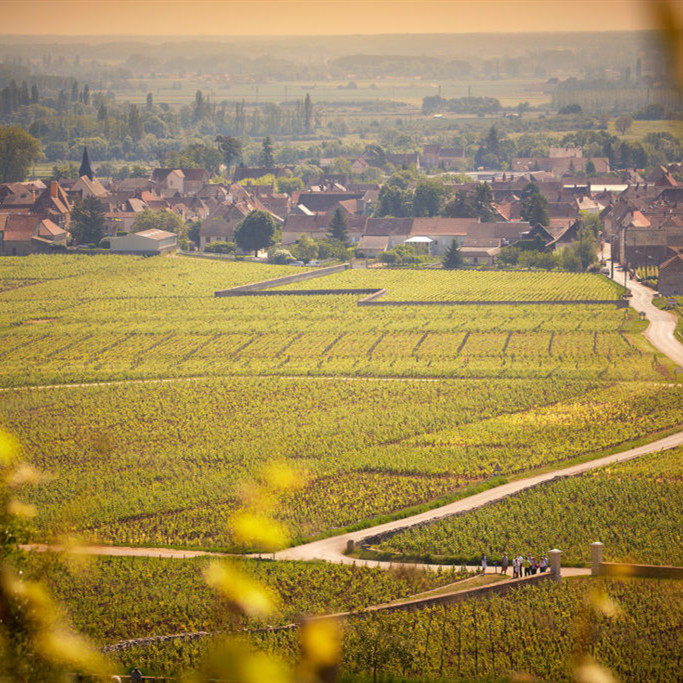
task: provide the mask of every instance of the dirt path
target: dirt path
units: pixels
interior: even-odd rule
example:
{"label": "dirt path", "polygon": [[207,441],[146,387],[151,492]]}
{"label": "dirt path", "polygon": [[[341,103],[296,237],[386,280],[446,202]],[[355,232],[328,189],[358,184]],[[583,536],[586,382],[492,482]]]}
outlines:
{"label": "dirt path", "polygon": [[[355,559],[344,554],[348,541],[352,541],[357,544],[367,537],[407,528],[415,525],[474,510],[487,504],[496,502],[511,495],[547,482],[557,477],[574,476],[605,465],[628,460],[651,453],[683,445],[683,431],[648,444],[587,462],[508,483],[503,485],[426,512],[359,531],[348,533],[280,551],[275,554],[275,559],[308,560],[320,559],[332,562],[364,564],[372,566],[386,566],[390,564]],[[525,549],[512,549],[516,551]]]}

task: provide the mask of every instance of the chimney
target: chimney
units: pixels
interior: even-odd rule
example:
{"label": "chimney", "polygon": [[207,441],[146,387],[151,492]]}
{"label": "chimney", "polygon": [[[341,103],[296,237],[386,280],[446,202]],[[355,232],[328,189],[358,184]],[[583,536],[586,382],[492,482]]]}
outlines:
{"label": "chimney", "polygon": [[57,198],[58,196],[58,182],[56,181],[51,181],[50,184],[49,192],[49,196],[52,198]]}

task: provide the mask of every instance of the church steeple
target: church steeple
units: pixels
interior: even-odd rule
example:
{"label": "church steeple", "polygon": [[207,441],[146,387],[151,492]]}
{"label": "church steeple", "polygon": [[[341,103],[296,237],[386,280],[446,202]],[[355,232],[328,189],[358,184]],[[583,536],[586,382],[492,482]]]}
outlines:
{"label": "church steeple", "polygon": [[94,174],[91,167],[87,151],[87,147],[84,147],[83,155],[81,165],[79,169],[79,177],[86,176],[91,180],[95,179],[94,178]]}

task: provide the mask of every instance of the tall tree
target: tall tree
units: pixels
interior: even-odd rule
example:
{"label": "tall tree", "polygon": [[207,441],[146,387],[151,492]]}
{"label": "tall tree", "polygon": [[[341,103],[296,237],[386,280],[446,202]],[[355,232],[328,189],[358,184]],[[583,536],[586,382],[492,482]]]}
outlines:
{"label": "tall tree", "polygon": [[215,140],[223,156],[226,167],[229,168],[232,163],[240,159],[242,155],[242,144],[237,138],[229,136],[218,135]]}
{"label": "tall tree", "polygon": [[139,109],[136,104],[132,104],[129,109],[128,118],[128,127],[131,138],[137,142],[142,138],[144,133],[142,117]]}
{"label": "tall tree", "polygon": [[99,200],[93,196],[88,196],[82,202],[78,202],[72,209],[70,231],[74,240],[78,244],[98,244],[104,235],[105,231],[105,211],[103,206]]}
{"label": "tall tree", "polygon": [[0,126],[0,182],[12,182],[23,181],[26,177],[32,162],[39,158],[41,154],[40,141],[18,126]]}
{"label": "tall tree", "polygon": [[348,219],[345,211],[339,206],[335,210],[329,225],[330,233],[330,237],[348,246],[349,239],[348,236]]}
{"label": "tall tree", "polygon": [[235,243],[244,251],[253,251],[255,256],[258,256],[258,251],[273,245],[276,228],[275,222],[269,213],[261,210],[253,210],[239,223],[235,229]]}
{"label": "tall tree", "polygon": [[453,240],[446,253],[442,262],[443,269],[456,269],[462,267],[463,263],[463,258],[462,253],[455,240]]}
{"label": "tall tree", "polygon": [[532,224],[540,223],[541,225],[548,226],[550,221],[547,199],[540,192],[536,184],[531,182],[522,189],[521,194],[522,201],[521,214],[522,219]]}
{"label": "tall tree", "polygon": [[303,115],[304,133],[310,133],[312,129],[313,111],[313,107],[311,99],[309,94],[307,93],[304,100],[303,109]]}
{"label": "tall tree", "polygon": [[262,142],[262,148],[260,158],[261,166],[271,168],[274,166],[274,147],[272,139],[270,136],[266,136]]}

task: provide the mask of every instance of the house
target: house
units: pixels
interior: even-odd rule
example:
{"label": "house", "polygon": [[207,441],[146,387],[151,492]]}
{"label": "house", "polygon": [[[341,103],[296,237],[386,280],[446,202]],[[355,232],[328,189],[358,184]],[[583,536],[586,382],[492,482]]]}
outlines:
{"label": "house", "polygon": [[236,227],[249,213],[253,209],[253,205],[241,201],[236,203],[219,204],[214,208],[206,219],[202,221],[199,234],[200,238],[200,249],[203,250],[206,245],[218,241],[226,241],[230,242],[234,241],[234,232]]}
{"label": "house", "polygon": [[[406,217],[408,218],[368,218],[365,230],[363,237],[387,237],[387,243],[386,249],[390,249],[397,245],[402,243],[410,237],[413,224],[414,218]],[[361,238],[358,248],[362,248],[360,245],[368,243]]]}
{"label": "house", "polygon": [[[322,213],[309,215],[292,213],[288,215],[282,230],[282,244],[294,244],[304,234],[313,239],[327,239],[329,231],[329,226],[333,213]],[[350,242],[355,245],[362,237],[366,229],[367,217],[363,216],[348,216],[347,234]]]}
{"label": "house", "polygon": [[466,154],[464,148],[445,148],[438,144],[429,144],[423,146],[423,151],[421,159],[422,166],[427,169],[434,168],[440,168],[447,170],[459,167],[466,158]]}
{"label": "house", "polygon": [[424,237],[431,239],[430,252],[433,256],[444,255],[453,241],[460,247],[464,242],[472,223],[477,223],[477,219],[467,218],[452,218],[438,217],[426,218],[413,218],[409,238]]}
{"label": "house", "polygon": [[119,237],[115,237],[111,239],[111,252],[120,254],[157,255],[172,252],[177,249],[177,235],[171,232],[155,229],[151,229],[145,231],[134,233]]}
{"label": "house", "polygon": [[96,179],[92,180],[87,176],[84,175],[77,179],[70,187],[68,194],[74,197],[79,196],[81,200],[91,196],[95,197],[98,199],[103,199],[109,196],[108,192],[100,182],[100,181]]}
{"label": "house", "polygon": [[667,260],[659,266],[658,285],[658,289],[661,296],[679,296],[683,295],[683,256],[679,253]]}
{"label": "house", "polygon": [[[359,200],[363,198],[364,193],[340,192],[299,192],[297,202],[297,206],[303,206],[311,212],[316,213],[322,212],[326,213],[334,210],[339,203],[349,200]],[[357,203],[355,206],[347,205],[344,207],[348,214],[350,208],[354,214],[358,209]]]}
{"label": "house", "polygon": [[499,239],[475,238],[466,238],[460,250],[464,263],[472,265],[493,265],[501,249]]}
{"label": "house", "polygon": [[33,253],[41,253],[48,252],[57,245],[66,245],[68,233],[50,220],[35,215],[17,214],[0,214],[0,255],[22,256]]}
{"label": "house", "polygon": [[360,239],[357,247],[359,253],[366,257],[375,257],[389,249],[390,237],[387,235],[383,236],[363,235]]}

